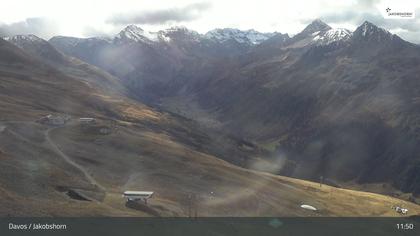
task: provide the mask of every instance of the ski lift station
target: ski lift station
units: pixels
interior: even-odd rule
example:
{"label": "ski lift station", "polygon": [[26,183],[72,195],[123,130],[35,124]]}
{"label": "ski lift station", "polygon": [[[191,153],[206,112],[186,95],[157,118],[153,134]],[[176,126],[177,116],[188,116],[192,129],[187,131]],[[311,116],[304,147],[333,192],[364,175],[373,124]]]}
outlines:
{"label": "ski lift station", "polygon": [[148,191],[126,191],[123,193],[123,197],[127,199],[127,203],[129,201],[143,201],[146,205],[147,203],[147,199],[152,198],[154,192]]}
{"label": "ski lift station", "polygon": [[79,118],[79,122],[82,124],[92,124],[96,123],[96,120],[93,118],[89,118],[85,117],[87,118]]}

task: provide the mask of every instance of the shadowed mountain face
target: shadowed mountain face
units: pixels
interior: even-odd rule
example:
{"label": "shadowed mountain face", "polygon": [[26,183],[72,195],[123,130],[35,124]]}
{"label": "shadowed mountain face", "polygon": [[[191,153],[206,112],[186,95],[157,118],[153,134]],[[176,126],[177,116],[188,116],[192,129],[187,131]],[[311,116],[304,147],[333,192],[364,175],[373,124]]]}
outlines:
{"label": "shadowed mountain face", "polygon": [[[125,85],[131,88],[132,94],[144,101],[155,104],[160,98],[176,94],[178,90],[182,90],[192,80],[198,75],[206,77],[218,70],[215,64],[219,64],[220,59],[226,60],[248,51],[255,45],[273,34],[264,34],[254,31],[241,31],[229,29],[221,29],[202,35],[182,27],[176,27],[156,32],[146,32],[137,26],[128,26],[112,39],[95,38],[83,39],[64,37],[54,37],[49,41],[54,47],[67,54],[102,68],[123,80]],[[280,37],[287,37],[280,34],[276,34]]]}
{"label": "shadowed mountain face", "polygon": [[[227,136],[201,131],[193,121],[158,111],[126,97],[123,91],[115,87],[107,90],[103,85],[109,85],[115,78],[94,67],[65,56],[62,57],[63,61],[49,61],[50,55],[61,55],[44,40],[32,37],[22,37],[13,41],[19,48],[0,38],[0,194],[1,204],[0,215],[19,216],[148,216],[150,212],[126,208],[120,194],[128,188],[146,188],[146,179],[150,189],[160,193],[155,202],[155,208],[164,216],[184,216],[187,203],[183,203],[186,193],[192,193],[205,195],[210,187],[216,189],[235,188],[239,191],[250,189],[251,181],[218,173],[217,172],[235,173],[251,179],[256,175],[221,160],[223,156],[232,162],[240,160],[244,162],[251,160],[259,155],[257,148],[248,145],[244,148],[245,142]],[[50,124],[41,122],[40,118],[49,114],[58,117],[67,117],[71,119],[65,124]],[[224,207],[220,206],[219,210],[205,210],[207,215],[251,214],[252,208],[246,214],[241,207],[223,214]],[[98,123],[87,128],[79,124],[78,117],[94,117]],[[235,179],[246,184],[241,187],[230,182]],[[111,131],[106,133],[100,132],[104,128]],[[167,181],[177,179],[175,184]],[[31,45],[22,50],[23,45]],[[216,153],[217,158],[208,153]],[[196,181],[190,180],[198,175]]]}
{"label": "shadowed mountain face", "polygon": [[65,63],[65,57],[62,53],[57,50],[50,44],[44,40],[34,35],[16,35],[16,36],[4,38],[8,41],[16,45],[21,48],[25,51],[29,53],[38,55],[46,61],[53,63]]}
{"label": "shadowed mountain face", "polygon": [[[102,38],[84,39],[57,37],[47,42],[32,35],[11,37],[0,41],[0,191],[0,215],[97,216],[187,216],[195,197],[200,216],[397,216],[391,206],[399,205],[409,206],[412,215],[420,213],[419,205],[376,194],[348,190],[266,173],[261,171],[315,180],[322,176],[328,185],[375,183],[389,183],[404,191],[419,193],[418,111],[418,47],[367,22],[353,32],[343,29],[333,29],[318,19],[293,38],[279,33],[274,35],[228,29],[214,30],[205,35],[180,27],[154,33],[146,32],[135,26],[129,26],[112,39]],[[121,193],[129,189],[155,191],[155,196],[148,206],[124,204]],[[311,204],[320,210],[315,213],[299,208],[302,203]],[[80,121],[80,117],[95,117],[96,123],[87,125]],[[68,119],[66,124],[54,125],[55,117]],[[369,191],[384,191],[369,187]],[[144,105],[142,100],[155,107]]]}
{"label": "shadowed mountain face", "polygon": [[[119,77],[136,98],[198,121],[204,125],[218,128],[234,136],[246,138],[273,150],[273,158],[287,159],[284,165],[271,171],[280,174],[315,180],[321,176],[343,183],[389,183],[404,191],[420,194],[420,141],[419,132],[420,48],[366,21],[353,32],[343,29],[334,29],[317,19],[291,39],[287,35],[277,34],[255,45],[243,44],[239,47],[209,38],[184,29],[176,29],[159,34],[156,40],[140,40],[125,42],[110,41],[92,44],[86,50],[84,45],[93,40],[82,40],[81,46],[69,43],[72,39],[57,37],[49,40],[55,47],[63,52],[96,65]],[[84,56],[78,55],[81,51],[85,52]]]}
{"label": "shadowed mountain face", "polygon": [[[61,62],[49,60],[51,55],[60,55],[44,41],[26,42],[30,37],[13,41],[19,48],[0,38],[0,216],[189,216],[193,210],[199,216],[399,216],[390,206],[399,205],[407,206],[410,210],[409,215],[420,214],[420,207],[415,204],[382,195],[324,186],[311,182],[284,177],[247,169],[239,166],[277,167],[263,158],[268,154],[252,143],[218,132],[206,129],[181,116],[158,111],[127,97],[124,91],[112,86],[115,78],[96,68],[64,55]],[[147,205],[128,203],[120,195],[128,189],[154,191],[154,195]],[[317,207],[317,212],[308,211],[300,207],[303,202]],[[79,121],[79,117],[94,117],[96,122],[88,124]],[[59,117],[66,117],[67,123],[53,123]],[[111,85],[111,90],[103,85]]]}

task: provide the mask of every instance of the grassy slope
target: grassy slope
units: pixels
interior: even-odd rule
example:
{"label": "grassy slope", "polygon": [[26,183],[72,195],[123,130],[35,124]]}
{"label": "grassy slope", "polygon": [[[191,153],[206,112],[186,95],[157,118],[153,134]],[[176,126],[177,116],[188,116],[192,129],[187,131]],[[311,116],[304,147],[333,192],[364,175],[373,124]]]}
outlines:
{"label": "grassy slope", "polygon": [[[0,215],[41,216],[91,216],[96,215],[179,216],[188,215],[188,194],[195,194],[198,214],[202,216],[240,216],[273,215],[301,216],[308,215],[398,215],[390,209],[393,204],[408,206],[411,214],[420,213],[419,206],[378,195],[325,187],[321,189],[312,183],[246,170],[221,160],[179,140],[186,140],[197,132],[184,123],[172,117],[118,95],[105,93],[95,89],[94,84],[83,81],[41,64],[11,46],[0,41],[2,61],[0,69],[0,121],[2,126],[0,134]],[[112,118],[117,120],[118,130],[107,137],[87,132],[75,124],[52,131],[51,136],[61,150],[87,169],[93,178],[106,187],[105,194],[99,191],[87,181],[78,169],[63,161],[46,142],[45,133],[49,127],[30,122],[48,113],[69,114],[76,118],[82,116],[92,116],[102,119]],[[125,206],[120,193],[126,189],[145,189],[155,191],[156,195],[148,208],[132,209]],[[72,189],[97,200],[89,201],[80,201],[69,198],[63,189]],[[304,203],[314,205],[321,210],[317,213],[308,212],[298,207]],[[172,132],[182,128],[186,131],[180,133]]]}
{"label": "grassy slope", "polygon": [[[188,215],[188,194],[194,193],[197,199],[196,203],[198,214],[202,216],[266,216],[270,215],[295,216],[399,216],[390,208],[395,205],[400,205],[410,208],[410,214],[420,214],[420,206],[400,200],[376,194],[335,188],[328,186],[321,187],[316,183],[252,171],[235,166],[210,155],[198,152],[182,144],[173,142],[172,137],[160,132],[137,127],[127,123],[127,127],[121,127],[118,132],[108,136],[97,136],[85,133],[76,126],[58,130],[55,134],[55,138],[65,150],[78,161],[89,168],[99,181],[105,185],[108,191],[105,203],[119,209],[124,209],[121,192],[128,189],[152,190],[156,192],[156,197],[150,202],[153,209],[163,216],[177,216]],[[316,206],[320,211],[316,213],[306,211],[299,208],[299,204],[310,204]]]}

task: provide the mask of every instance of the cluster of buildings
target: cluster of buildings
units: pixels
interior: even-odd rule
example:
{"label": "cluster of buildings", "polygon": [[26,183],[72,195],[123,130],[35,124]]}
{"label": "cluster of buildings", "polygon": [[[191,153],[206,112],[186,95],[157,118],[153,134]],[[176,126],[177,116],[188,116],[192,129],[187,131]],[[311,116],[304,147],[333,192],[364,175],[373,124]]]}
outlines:
{"label": "cluster of buildings", "polygon": [[[112,133],[112,129],[110,126],[104,125],[96,125],[98,124],[96,119],[95,118],[87,117],[83,117],[78,119],[78,122],[82,127],[91,129],[94,128],[97,133],[105,135]],[[37,120],[37,122],[38,122],[42,124],[52,126],[61,126],[65,125],[68,121],[70,121],[71,117],[67,115],[55,115],[49,114]]]}
{"label": "cluster of buildings", "polygon": [[[57,126],[64,125],[72,118],[68,115],[54,115],[51,114],[47,115],[38,119],[37,122],[42,123],[40,124],[52,125]],[[91,125],[96,124],[96,119],[94,118],[90,118],[86,117],[84,118],[79,118],[79,123],[83,125]]]}
{"label": "cluster of buildings", "polygon": [[71,118],[70,116],[66,115],[53,115],[49,114],[49,115],[42,117],[36,121],[42,124],[49,125],[58,126],[65,125]]}

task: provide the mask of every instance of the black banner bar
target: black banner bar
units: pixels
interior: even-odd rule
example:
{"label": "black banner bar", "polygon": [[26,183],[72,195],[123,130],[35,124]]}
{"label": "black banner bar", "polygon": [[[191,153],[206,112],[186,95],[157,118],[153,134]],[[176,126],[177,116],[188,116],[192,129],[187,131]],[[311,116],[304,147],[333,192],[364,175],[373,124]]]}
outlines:
{"label": "black banner bar", "polygon": [[57,235],[81,236],[85,235],[94,236],[156,236],[164,235],[177,236],[226,236],[230,235],[247,236],[277,236],[281,235],[302,236],[333,235],[348,236],[389,236],[399,235],[420,236],[420,217],[402,218],[322,218],[289,218],[262,217],[258,218],[0,218],[0,236],[19,235],[38,235],[42,236]]}

